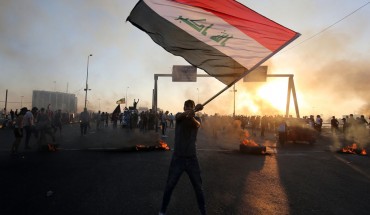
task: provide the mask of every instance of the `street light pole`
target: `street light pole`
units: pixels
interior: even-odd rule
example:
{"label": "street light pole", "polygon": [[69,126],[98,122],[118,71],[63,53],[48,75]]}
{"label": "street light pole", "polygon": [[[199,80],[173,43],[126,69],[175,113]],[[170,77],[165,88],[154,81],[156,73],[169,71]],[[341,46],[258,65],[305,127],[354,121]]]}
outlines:
{"label": "street light pole", "polygon": [[21,96],[21,108],[23,108],[23,106],[22,101],[24,96]]}
{"label": "street light pole", "polygon": [[127,92],[129,87],[127,87],[126,90],[125,104],[126,109],[127,107],[127,102],[128,104],[127,97]]}
{"label": "street light pole", "polygon": [[85,101],[84,108],[86,108],[87,100],[87,91],[91,89],[88,89],[88,75],[89,61],[89,57],[93,55],[91,53],[89,56],[88,54],[87,64],[87,68],[86,83],[86,88],[84,89],[85,91]]}
{"label": "street light pole", "polygon": [[235,88],[235,84],[234,84],[232,92],[234,93],[234,104],[233,117],[235,117],[235,94],[237,91]]}

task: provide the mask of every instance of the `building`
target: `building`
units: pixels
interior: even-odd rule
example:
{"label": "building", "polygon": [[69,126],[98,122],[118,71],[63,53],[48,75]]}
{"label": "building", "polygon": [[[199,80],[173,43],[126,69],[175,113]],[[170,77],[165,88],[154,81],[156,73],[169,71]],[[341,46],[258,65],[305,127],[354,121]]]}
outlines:
{"label": "building", "polygon": [[32,107],[38,107],[39,109],[43,107],[47,108],[49,104],[51,105],[51,109],[56,110],[61,109],[63,113],[64,112],[75,113],[77,112],[77,97],[73,94],[59,92],[43,91],[35,90],[33,91],[32,100]]}

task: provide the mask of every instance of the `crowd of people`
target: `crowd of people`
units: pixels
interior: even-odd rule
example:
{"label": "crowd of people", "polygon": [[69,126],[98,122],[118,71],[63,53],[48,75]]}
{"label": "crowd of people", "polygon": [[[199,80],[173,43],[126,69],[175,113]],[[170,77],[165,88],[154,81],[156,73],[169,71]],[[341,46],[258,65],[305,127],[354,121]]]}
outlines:
{"label": "crowd of people", "polygon": [[[52,111],[50,105],[46,108],[39,108],[35,107],[30,110],[26,108],[9,112],[11,123],[14,128],[14,132],[15,140],[12,147],[12,153],[16,154],[22,138],[24,138],[25,145],[25,149],[30,149],[29,143],[31,135],[34,134],[40,147],[45,145],[51,148],[55,147],[55,134],[62,135],[62,128],[64,123],[68,123],[79,122],[82,136],[87,134],[87,131],[92,127],[91,123],[95,123],[95,127],[97,131],[109,127],[116,128],[119,126],[128,130],[133,130],[138,129],[143,132],[160,129],[162,137],[167,137],[167,128],[175,128],[175,115],[166,111],[159,111],[156,113],[151,109],[139,112],[136,108],[124,108],[123,112],[115,112],[111,113],[98,111],[97,113],[89,112],[86,108],[74,117],[59,110]],[[273,116],[262,115],[264,116],[254,115],[250,116],[240,115],[234,117],[217,115],[210,116],[206,114],[201,114],[197,113],[203,122],[203,127],[212,127],[213,132],[220,130],[224,127],[231,124],[236,120],[240,122],[240,128],[245,129],[249,128],[254,135],[260,131],[260,136],[264,136],[266,132],[278,132],[279,126],[284,122],[286,118],[280,115]],[[343,134],[348,138],[354,139],[366,133],[366,129],[369,124],[364,115],[355,118],[353,113],[340,119],[338,119],[334,116],[326,120],[331,129],[332,134]],[[311,115],[302,117],[306,124],[310,127],[321,133],[324,122],[320,115],[315,116]],[[288,125],[286,125],[284,130],[286,130]]]}
{"label": "crowd of people", "polygon": [[40,108],[40,110],[36,107],[34,107],[30,110],[25,107],[21,108],[19,112],[18,111],[14,112],[14,116],[11,110],[11,124],[14,128],[14,133],[15,139],[12,145],[11,150],[11,154],[16,155],[22,140],[24,137],[24,143],[25,150],[31,149],[30,144],[30,139],[33,134],[37,140],[37,144],[40,150],[46,147],[50,150],[55,151],[57,146],[55,142],[56,140],[55,135],[59,130],[59,135],[62,135],[62,114],[61,110],[54,111],[50,110],[50,105],[46,108]]}

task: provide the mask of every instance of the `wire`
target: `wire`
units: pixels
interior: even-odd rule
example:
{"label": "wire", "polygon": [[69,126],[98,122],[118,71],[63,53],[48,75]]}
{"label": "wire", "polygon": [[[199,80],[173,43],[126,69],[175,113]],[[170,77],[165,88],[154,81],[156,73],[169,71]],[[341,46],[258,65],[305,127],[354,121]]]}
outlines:
{"label": "wire", "polygon": [[307,42],[307,41],[312,39],[322,33],[326,31],[330,28],[347,18],[355,13],[361,9],[369,4],[370,4],[370,2],[367,2],[367,3],[363,5],[349,14],[344,17],[338,21],[325,28],[319,32],[306,39],[302,41],[296,45],[284,51],[281,52],[285,52],[290,50],[294,48],[295,48],[303,43]]}

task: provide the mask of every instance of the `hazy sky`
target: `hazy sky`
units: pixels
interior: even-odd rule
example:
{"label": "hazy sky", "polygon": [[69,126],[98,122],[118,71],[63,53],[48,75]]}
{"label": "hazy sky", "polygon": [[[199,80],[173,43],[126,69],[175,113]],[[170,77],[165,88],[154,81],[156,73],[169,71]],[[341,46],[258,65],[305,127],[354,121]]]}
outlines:
{"label": "hazy sky", "polygon": [[[84,89],[86,80],[87,60],[89,54],[93,54],[89,62],[89,78],[88,109],[112,112],[115,106],[115,101],[127,95],[129,104],[135,99],[140,99],[138,106],[151,107],[154,74],[165,73],[170,74],[173,65],[189,65],[186,61],[167,52],[155,43],[144,33],[125,20],[138,1],[96,0],[0,0],[0,107],[4,107],[6,89],[8,89],[8,110],[20,108],[22,99],[22,106],[31,107],[32,90],[42,90],[75,93],[78,98],[79,112],[84,104]],[[370,4],[311,39],[307,39],[320,32],[367,3],[367,0],[261,0],[257,1],[241,0],[242,4],[287,27],[303,35],[265,63],[269,67],[268,74],[294,74],[294,78],[301,115],[317,114],[342,116],[351,113],[370,115],[370,21]],[[236,87],[236,114],[269,114],[284,113],[287,90],[287,78],[268,78],[266,83],[249,83],[237,82]],[[158,107],[175,113],[182,110],[183,101],[190,98],[201,104],[225,87],[214,78],[199,78],[197,83],[172,83],[170,78],[162,78],[158,81]],[[233,92],[228,90],[206,106],[204,112],[208,113],[233,114]],[[199,74],[205,73],[198,69]],[[294,114],[293,107],[290,112]]]}

